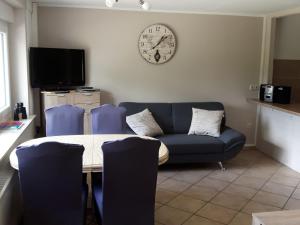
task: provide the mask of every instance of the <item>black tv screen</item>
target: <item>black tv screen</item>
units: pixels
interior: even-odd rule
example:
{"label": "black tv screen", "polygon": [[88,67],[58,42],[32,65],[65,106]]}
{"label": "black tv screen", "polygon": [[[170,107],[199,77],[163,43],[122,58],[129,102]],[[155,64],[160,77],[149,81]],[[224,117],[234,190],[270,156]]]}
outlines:
{"label": "black tv screen", "polygon": [[85,57],[84,50],[74,49],[43,48],[31,48],[29,53],[30,57],[30,74],[31,86],[34,88],[53,88],[53,89],[81,86],[85,85]]}

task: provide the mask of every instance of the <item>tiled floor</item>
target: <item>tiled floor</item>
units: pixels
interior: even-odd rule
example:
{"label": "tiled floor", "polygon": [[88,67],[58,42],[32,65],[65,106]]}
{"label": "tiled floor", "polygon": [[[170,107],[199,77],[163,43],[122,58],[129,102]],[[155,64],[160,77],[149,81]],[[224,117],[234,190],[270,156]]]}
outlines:
{"label": "tiled floor", "polygon": [[159,172],[156,201],[156,225],[251,225],[251,213],[256,212],[275,211],[285,209],[300,209],[300,174],[284,166],[260,152],[253,149],[245,149],[237,157],[225,164],[226,172],[221,171],[216,164],[206,164],[183,166],[176,166],[161,168]]}

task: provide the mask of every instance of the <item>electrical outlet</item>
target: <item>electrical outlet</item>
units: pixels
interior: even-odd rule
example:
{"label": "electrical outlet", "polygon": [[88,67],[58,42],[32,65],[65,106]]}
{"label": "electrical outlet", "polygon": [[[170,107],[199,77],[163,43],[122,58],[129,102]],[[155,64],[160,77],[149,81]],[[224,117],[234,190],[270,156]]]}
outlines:
{"label": "electrical outlet", "polygon": [[259,87],[259,85],[257,84],[250,84],[249,86],[249,90],[252,91],[258,91]]}

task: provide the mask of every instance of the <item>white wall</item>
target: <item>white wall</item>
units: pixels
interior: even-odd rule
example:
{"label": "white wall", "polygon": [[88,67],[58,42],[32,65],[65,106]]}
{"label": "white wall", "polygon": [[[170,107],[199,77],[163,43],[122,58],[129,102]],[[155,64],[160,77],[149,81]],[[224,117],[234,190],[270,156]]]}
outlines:
{"label": "white wall", "polygon": [[276,21],[276,31],[275,52],[275,56],[274,54],[275,59],[289,59],[300,60],[300,46],[299,42],[300,38],[300,14],[295,14],[297,15],[292,15],[279,18]]}
{"label": "white wall", "polygon": [[11,23],[9,27],[10,63],[10,74],[11,94],[11,98],[12,106],[18,102],[23,102],[25,107],[28,109],[29,107],[29,94],[30,90],[28,84],[29,82],[27,62],[27,52],[26,29],[26,19],[25,21],[26,14],[25,9],[22,8],[14,9],[15,19],[14,23]]}
{"label": "white wall", "polygon": [[2,20],[8,22],[14,22],[14,15],[13,8],[5,2],[2,0],[0,0],[0,20]]}
{"label": "white wall", "polygon": [[[32,0],[25,0],[23,8],[14,8],[14,22],[9,24],[9,34],[10,68],[11,99],[12,107],[18,102],[23,102],[28,114],[33,114],[34,109],[33,95],[32,90],[30,86],[30,82],[28,66],[28,50],[29,46],[37,46],[37,18],[36,5],[32,5]],[[16,1],[16,3],[20,1]]]}
{"label": "white wall", "polygon": [[[246,97],[256,97],[257,93],[249,92],[249,85],[258,83],[259,77],[262,35],[262,18],[250,17],[157,13],[152,13],[87,9],[57,8],[40,7],[38,12],[39,22],[39,46],[44,47],[79,48],[86,48],[87,78],[87,85],[98,87],[102,90],[101,103],[113,102],[118,103],[122,101],[167,102],[194,101],[220,101],[224,103],[227,111],[227,121],[229,125],[241,131],[247,135],[247,143],[254,144],[254,128],[256,117],[256,107],[246,102]],[[152,23],[164,23],[171,27],[177,36],[178,44],[177,52],[171,61],[163,65],[152,65],[144,61],[138,52],[138,41],[139,35],[144,28]]]}

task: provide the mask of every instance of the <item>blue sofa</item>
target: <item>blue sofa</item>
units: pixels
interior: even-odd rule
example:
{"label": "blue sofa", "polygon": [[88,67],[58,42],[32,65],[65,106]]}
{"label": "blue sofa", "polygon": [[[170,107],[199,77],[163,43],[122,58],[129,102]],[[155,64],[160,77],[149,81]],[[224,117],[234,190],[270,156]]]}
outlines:
{"label": "blue sofa", "polygon": [[[126,115],[128,116],[142,111],[147,108],[151,111],[154,118],[164,132],[164,135],[156,137],[164,143],[168,147],[169,153],[169,158],[168,163],[188,163],[211,162],[218,162],[222,166],[222,162],[232,158],[241,151],[245,143],[246,138],[243,134],[225,125],[225,116],[224,116],[221,127],[221,135],[217,138],[209,136],[195,135],[187,135],[191,124],[192,116],[192,108],[196,108],[210,110],[224,110],[223,104],[218,102],[198,102],[176,103],[146,103],[124,102],[119,104],[127,109]],[[128,134],[133,132],[128,126]]]}

